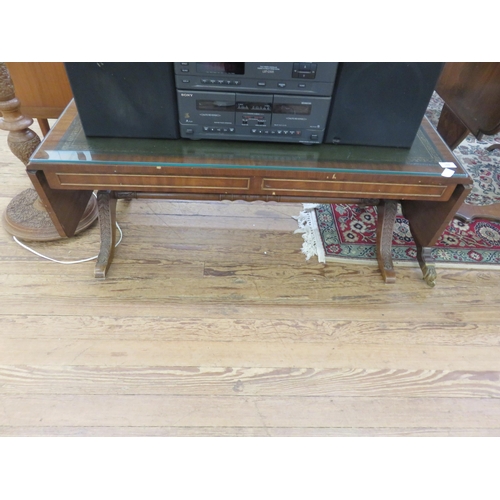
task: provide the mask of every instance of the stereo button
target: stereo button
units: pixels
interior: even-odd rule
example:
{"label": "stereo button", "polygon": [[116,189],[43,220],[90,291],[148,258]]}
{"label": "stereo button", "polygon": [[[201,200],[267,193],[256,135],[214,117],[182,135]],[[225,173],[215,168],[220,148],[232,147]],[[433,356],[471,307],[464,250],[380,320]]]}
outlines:
{"label": "stereo button", "polygon": [[314,79],[316,75],[317,64],[309,63],[294,63],[292,73],[292,78],[309,79]]}

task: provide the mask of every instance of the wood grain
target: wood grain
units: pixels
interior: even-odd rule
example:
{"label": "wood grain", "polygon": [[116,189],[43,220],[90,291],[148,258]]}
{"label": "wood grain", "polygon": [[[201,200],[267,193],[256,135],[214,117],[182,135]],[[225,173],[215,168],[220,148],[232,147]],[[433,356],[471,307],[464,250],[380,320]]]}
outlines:
{"label": "wood grain", "polygon": [[398,345],[315,343],[304,345],[293,343],[200,341],[196,342],[176,341],[71,341],[63,339],[55,341],[24,340],[4,340],[0,342],[0,360],[2,364],[29,365],[43,364],[52,366],[77,364],[97,366],[131,366],[144,365],[191,366],[206,365],[210,366],[303,367],[333,367],[352,368],[363,366],[380,369],[391,368],[430,369],[434,368],[446,370],[454,369],[465,370],[500,370],[500,347],[481,347],[405,346]]}
{"label": "wood grain", "polygon": [[239,427],[273,428],[277,426],[288,427],[368,427],[376,422],[378,427],[452,427],[460,429],[481,426],[500,430],[500,405],[498,399],[480,398],[406,398],[334,397],[258,397],[184,396],[68,395],[2,396],[3,411],[0,415],[0,426],[11,425],[14,418],[17,426],[97,426],[192,426],[225,427],[237,421]]}
{"label": "wood grain", "polygon": [[162,426],[142,426],[138,427],[122,426],[56,426],[15,426],[0,426],[0,436],[9,437],[58,437],[152,437],[500,437],[500,428],[463,428],[445,427],[441,428],[429,427],[404,427],[400,428],[376,427],[276,427],[236,427],[178,426],[174,427]]}
{"label": "wood grain", "polygon": [[67,75],[63,63],[59,62],[10,62],[6,64],[8,68],[15,86],[16,92],[22,103],[22,109],[24,114],[33,118],[58,118],[73,96]]}
{"label": "wood grain", "polygon": [[[125,234],[105,283],[92,278],[93,263],[65,266],[43,260],[18,246],[5,232],[0,240],[0,436],[500,436],[500,315],[497,296],[500,283],[500,272],[438,268],[439,282],[432,290],[423,283],[417,263],[414,268],[397,268],[398,282],[391,287],[382,283],[377,267],[307,261],[301,251],[302,237],[294,232],[301,204],[192,201],[118,200],[117,219]],[[0,208],[4,210],[13,195],[30,185],[23,166],[6,148],[6,135],[0,135]],[[32,243],[37,250],[60,259],[87,257],[98,252],[99,229],[97,225],[76,238],[52,243]]]}
{"label": "wood grain", "polygon": [[114,394],[129,395],[197,395],[202,396],[208,394],[227,397],[256,396],[295,396],[310,397],[314,396],[385,397],[455,398],[460,397],[483,398],[500,398],[500,371],[456,371],[434,370],[378,369],[333,368],[283,368],[187,366],[157,366],[144,364],[137,366],[87,366],[81,364],[77,365],[52,366],[14,365],[0,366],[0,394],[72,394],[76,393],[98,395]]}

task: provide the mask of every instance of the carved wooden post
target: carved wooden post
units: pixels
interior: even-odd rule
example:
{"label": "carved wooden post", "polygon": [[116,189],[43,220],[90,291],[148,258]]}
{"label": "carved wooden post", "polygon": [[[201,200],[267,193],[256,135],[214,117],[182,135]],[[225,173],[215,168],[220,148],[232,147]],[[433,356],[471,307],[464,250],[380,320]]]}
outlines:
{"label": "carved wooden post", "polygon": [[[23,116],[20,110],[21,106],[20,100],[15,96],[15,89],[7,67],[4,63],[0,63],[0,112],[3,116],[0,120],[0,129],[8,131],[8,144],[13,154],[27,167],[30,158],[41,141],[37,134],[28,127],[34,122],[31,118]],[[11,201],[6,210],[3,217],[3,226],[9,233],[24,239],[43,241],[48,241],[61,238],[35,190],[31,188],[22,192]],[[77,230],[79,232],[88,227],[97,219],[97,204],[93,196]]]}
{"label": "carved wooden post", "polygon": [[27,165],[30,157],[41,141],[37,134],[28,128],[34,121],[30,118],[25,117],[20,113],[21,102],[16,98],[13,84],[6,66],[4,63],[0,63],[0,112],[4,115],[0,120],[0,129],[9,131],[8,140],[8,144],[14,155]]}
{"label": "carved wooden post", "polygon": [[397,213],[397,202],[394,200],[381,200],[377,210],[378,214],[377,227],[377,258],[383,278],[386,283],[395,283],[396,277],[392,257],[392,245],[394,226]]}

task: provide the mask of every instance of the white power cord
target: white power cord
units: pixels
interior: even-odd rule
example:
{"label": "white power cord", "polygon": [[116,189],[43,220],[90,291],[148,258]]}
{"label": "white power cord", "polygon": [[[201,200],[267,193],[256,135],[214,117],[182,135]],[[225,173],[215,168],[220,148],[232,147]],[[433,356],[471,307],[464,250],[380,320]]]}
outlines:
{"label": "white power cord", "polygon": [[[73,261],[60,261],[44,255],[38,252],[21,242],[14,236],[13,237],[14,241],[27,250],[36,255],[50,261],[61,264],[75,264],[82,263],[94,260],[98,258],[98,255],[89,258]],[[115,245],[115,249],[119,245],[123,238],[123,233],[120,227],[116,221],[116,226],[120,234],[119,239]]]}

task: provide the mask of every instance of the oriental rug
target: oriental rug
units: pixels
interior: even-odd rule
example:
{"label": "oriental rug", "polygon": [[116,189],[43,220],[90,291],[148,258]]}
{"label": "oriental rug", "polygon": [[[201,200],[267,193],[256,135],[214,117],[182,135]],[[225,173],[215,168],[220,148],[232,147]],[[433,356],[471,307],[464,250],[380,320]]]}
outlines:
{"label": "oriental rug", "polygon": [[[296,232],[303,233],[304,242],[302,250],[307,259],[317,254],[319,262],[338,261],[378,265],[376,254],[376,233],[377,207],[342,204],[336,205],[306,205],[298,218],[299,227]],[[477,219],[469,223],[453,219],[431,252],[439,267],[483,268],[500,268],[500,223]],[[479,140],[470,135],[454,150],[454,154],[473,179],[474,183],[471,193],[465,202],[472,205],[487,205],[500,202],[500,148],[489,152],[485,149],[492,144],[500,143],[500,134]],[[393,232],[392,253],[395,266],[418,266],[415,243],[412,238],[408,222],[399,210]],[[443,101],[434,93],[427,110],[426,115],[436,128]]]}

